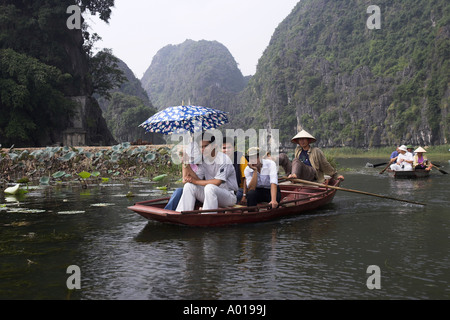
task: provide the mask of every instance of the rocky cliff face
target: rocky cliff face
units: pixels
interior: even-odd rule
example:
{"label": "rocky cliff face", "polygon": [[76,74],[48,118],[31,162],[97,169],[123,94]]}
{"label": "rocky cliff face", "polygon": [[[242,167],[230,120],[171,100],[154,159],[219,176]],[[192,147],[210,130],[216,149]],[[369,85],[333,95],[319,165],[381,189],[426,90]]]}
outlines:
{"label": "rocky cliff face", "polygon": [[[85,46],[86,30],[68,28],[66,22],[69,16],[66,12],[68,6],[73,5],[74,1],[21,1],[5,0],[0,2],[0,49],[11,50],[15,53],[4,64],[13,66],[18,63],[13,59],[21,59],[34,67],[21,71],[21,77],[4,71],[1,78],[7,83],[12,83],[15,91],[13,95],[27,96],[28,101],[17,100],[15,104],[3,103],[6,96],[11,95],[10,89],[0,92],[3,98],[0,106],[5,115],[8,110],[8,123],[17,118],[27,121],[22,130],[16,128],[20,125],[9,126],[4,138],[1,135],[4,124],[0,124],[0,136],[3,142],[26,146],[43,146],[58,143],[70,144],[107,145],[115,142],[107,127],[97,102],[92,96],[93,88],[90,78],[90,69],[88,53]],[[103,2],[89,1],[84,8],[88,8],[92,12],[102,14],[109,17],[111,2]],[[56,69],[61,75],[46,82],[44,87],[47,91],[36,92],[32,81],[39,82],[48,77],[47,70],[39,74],[39,68],[46,70]],[[60,101],[53,97],[52,92],[62,95]],[[66,108],[66,105],[73,105],[66,100],[75,102],[75,108]],[[47,100],[41,96],[52,97]]]}
{"label": "rocky cliff face", "polygon": [[159,109],[183,104],[203,105],[219,109],[228,108],[231,99],[244,88],[246,82],[234,59],[226,47],[215,41],[199,41],[187,40],[183,43],[178,45],[170,45],[163,48],[155,55],[150,66],[141,80],[142,84],[154,106]]}
{"label": "rocky cliff face", "polygon": [[[448,143],[450,138],[449,96],[450,44],[450,4],[446,1],[435,0],[427,2],[412,0],[397,2],[379,0],[377,4],[381,10],[381,29],[369,30],[366,25],[368,5],[366,1],[353,1],[302,0],[276,30],[268,47],[259,62],[256,73],[246,88],[236,99],[230,109],[235,126],[261,128],[279,128],[282,141],[288,145],[291,137],[302,127],[316,136],[320,146],[344,146],[367,147],[410,143],[416,145],[423,145]],[[249,106],[244,110],[240,109],[242,105]]]}
{"label": "rocky cliff face", "polygon": [[67,54],[67,64],[64,71],[72,75],[73,80],[72,85],[65,88],[67,94],[76,104],[74,115],[68,118],[67,127],[63,132],[55,132],[54,135],[57,141],[41,141],[41,145],[46,145],[57,142],[61,142],[65,145],[88,145],[92,146],[101,145],[112,145],[116,142],[108,128],[97,100],[93,96],[93,90],[92,85],[89,79],[89,64],[87,56],[83,48],[83,39],[81,30],[73,29],[75,30],[68,30],[64,42],[64,48]]}

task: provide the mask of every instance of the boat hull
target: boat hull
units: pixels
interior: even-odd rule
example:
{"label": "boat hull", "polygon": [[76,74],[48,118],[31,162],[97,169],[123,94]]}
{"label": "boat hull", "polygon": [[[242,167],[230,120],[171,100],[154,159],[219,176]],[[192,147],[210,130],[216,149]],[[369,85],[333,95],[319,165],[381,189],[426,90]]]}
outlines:
{"label": "boat hull", "polygon": [[393,174],[395,178],[400,179],[413,179],[424,178],[428,178],[430,174],[430,171],[424,170],[417,170],[417,169],[413,171],[393,171]]}
{"label": "boat hull", "polygon": [[[179,212],[163,209],[169,198],[158,199],[149,201],[139,202],[128,208],[147,219],[164,223],[200,227],[217,227],[236,224],[247,224],[267,221],[300,214],[313,211],[331,202],[335,196],[336,190],[334,189],[287,184],[285,185],[280,185],[282,195],[282,199],[278,208],[273,209],[267,204],[260,205],[253,207],[246,207],[242,206],[226,208],[220,208],[215,212],[200,210],[196,210],[188,212]],[[333,186],[338,186],[341,181],[337,180],[332,183]]]}

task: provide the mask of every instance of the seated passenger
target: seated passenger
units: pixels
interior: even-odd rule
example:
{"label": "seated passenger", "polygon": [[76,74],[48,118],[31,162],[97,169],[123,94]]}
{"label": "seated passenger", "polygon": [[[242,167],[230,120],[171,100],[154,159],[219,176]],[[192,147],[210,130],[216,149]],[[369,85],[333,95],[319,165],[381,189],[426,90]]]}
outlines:
{"label": "seated passenger", "polygon": [[189,211],[194,210],[196,199],[203,203],[203,210],[216,209],[220,207],[226,207],[236,205],[236,192],[238,188],[236,180],[236,173],[229,157],[223,153],[216,150],[217,147],[214,141],[214,135],[210,139],[204,135],[201,143],[202,161],[198,166],[196,173],[187,164],[183,165],[187,170],[187,174],[184,180],[185,184],[183,188],[183,192],[176,211]]}
{"label": "seated passenger", "polygon": [[424,169],[428,171],[431,170],[432,166],[431,161],[430,163],[425,155],[424,157],[424,153],[428,152],[427,151],[421,147],[420,147],[415,150],[414,151],[415,155],[414,156],[413,165],[414,169]]}
{"label": "seated passenger", "polygon": [[[399,154],[399,146],[398,146],[395,151],[392,152],[390,158],[390,160],[395,158],[396,159]],[[396,161],[397,160],[393,160],[391,161],[395,163]]]}
{"label": "seated passenger", "polygon": [[408,151],[406,146],[404,145],[403,145],[399,147],[399,155],[395,158],[391,159],[391,163],[395,161],[397,162],[395,164],[390,165],[391,170],[396,171],[412,171],[413,169],[412,164],[413,166],[413,158],[412,154]]}
{"label": "seated passenger", "polygon": [[250,207],[262,202],[269,202],[272,208],[277,208],[281,198],[281,193],[278,184],[278,176],[276,163],[274,161],[266,159],[261,159],[259,155],[259,148],[250,148],[248,153],[249,157],[248,165],[244,171],[248,190],[246,197],[247,197],[247,205]]}
{"label": "seated passenger", "polygon": [[[182,154],[182,158],[183,164],[188,164],[194,173],[198,169],[197,163],[201,162],[201,153],[197,143],[192,142],[183,149]],[[183,192],[183,188],[178,188],[174,190],[174,192],[165,207],[166,209],[175,211],[178,205],[181,198]],[[187,166],[183,165],[182,170],[182,179],[184,184],[184,180],[188,175]]]}
{"label": "seated passenger", "polygon": [[238,184],[238,190],[236,195],[237,197],[237,203],[240,203],[243,198],[245,183],[245,176],[244,171],[247,166],[248,161],[243,154],[235,149],[235,144],[230,137],[223,137],[222,152],[228,156],[232,160],[234,168],[235,168],[237,184]]}

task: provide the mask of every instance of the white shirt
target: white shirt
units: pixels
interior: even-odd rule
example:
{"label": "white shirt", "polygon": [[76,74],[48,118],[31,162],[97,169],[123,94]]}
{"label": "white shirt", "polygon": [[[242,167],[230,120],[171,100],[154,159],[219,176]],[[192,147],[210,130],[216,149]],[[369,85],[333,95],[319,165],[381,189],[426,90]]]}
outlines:
{"label": "white shirt", "polygon": [[[399,153],[397,160],[397,163],[401,163],[398,161],[402,159],[404,160],[413,161],[414,159],[413,155],[411,154],[413,153],[407,152],[404,154]],[[404,164],[406,164],[405,162]]]}
{"label": "white shirt", "polygon": [[[257,188],[266,188],[270,189],[271,184],[278,184],[278,175],[276,163],[274,161],[266,159],[261,160],[262,165],[261,172],[257,174]],[[253,175],[254,170],[247,166],[244,172],[246,178],[247,186],[249,186]]]}
{"label": "white shirt", "polygon": [[222,180],[223,182],[219,187],[232,191],[237,191],[238,189],[235,170],[231,160],[227,155],[221,152],[217,152],[217,156],[215,157],[214,161],[204,161],[199,165],[196,173],[199,179],[209,180],[214,179]]}

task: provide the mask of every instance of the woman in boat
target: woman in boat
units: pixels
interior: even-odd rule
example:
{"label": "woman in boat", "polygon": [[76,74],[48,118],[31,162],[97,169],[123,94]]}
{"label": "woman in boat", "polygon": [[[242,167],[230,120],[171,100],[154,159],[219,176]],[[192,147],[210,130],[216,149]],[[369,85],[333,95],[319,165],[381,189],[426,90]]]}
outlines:
{"label": "woman in boat", "polygon": [[413,169],[413,160],[414,162],[413,156],[409,151],[408,153],[407,146],[403,145],[399,147],[399,155],[395,158],[391,159],[391,163],[395,161],[397,162],[393,164],[389,168],[393,171],[412,171]]}
{"label": "woman in boat", "polygon": [[269,202],[273,209],[277,208],[278,204],[281,200],[281,193],[278,184],[278,176],[276,163],[272,160],[266,159],[261,159],[259,153],[259,148],[254,147],[249,149],[248,153],[249,159],[248,165],[244,171],[248,190],[246,195],[247,199],[247,206],[251,207],[263,202]]}
{"label": "woman in boat", "polygon": [[335,168],[329,163],[324,154],[318,147],[313,147],[309,145],[317,141],[311,134],[303,130],[291,139],[292,142],[298,145],[295,150],[295,156],[291,164],[286,154],[280,154],[279,161],[280,165],[284,167],[286,173],[289,174],[288,178],[295,178],[322,183],[325,181],[325,175],[342,180],[344,180],[343,176],[338,174]]}
{"label": "woman in boat", "polygon": [[[188,177],[188,172],[196,172],[198,167],[197,164],[202,161],[202,155],[200,151],[200,148],[197,143],[191,141],[188,146],[183,149],[182,154],[183,165],[182,168],[182,178],[183,182],[186,177]],[[172,210],[176,210],[180,200],[183,192],[183,188],[176,188],[174,192],[169,200],[167,206],[166,204],[165,209]],[[187,170],[188,165],[190,167],[191,171]]]}
{"label": "woman in boat", "polygon": [[427,157],[423,154],[427,152],[424,148],[420,147],[415,150],[414,151],[415,155],[414,156],[413,165],[414,169],[423,169],[427,171],[431,170],[432,166],[433,166],[431,162],[429,162],[427,158]]}
{"label": "woman in boat", "polygon": [[213,136],[209,138],[204,134],[201,143],[201,150],[203,159],[202,163],[198,164],[197,172],[193,172],[189,165],[185,164],[183,165],[187,171],[187,175],[183,178],[185,183],[182,195],[176,210],[178,212],[194,210],[196,199],[203,203],[203,210],[208,210],[236,205],[236,192],[238,189],[236,178],[236,174],[231,159],[226,155],[220,151],[218,151],[214,141],[215,137]]}

